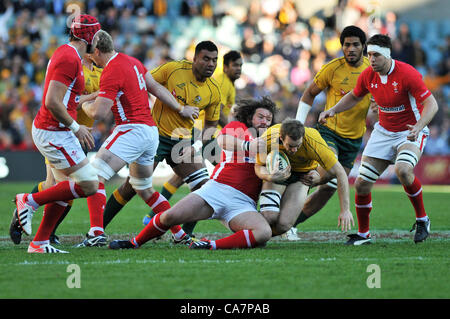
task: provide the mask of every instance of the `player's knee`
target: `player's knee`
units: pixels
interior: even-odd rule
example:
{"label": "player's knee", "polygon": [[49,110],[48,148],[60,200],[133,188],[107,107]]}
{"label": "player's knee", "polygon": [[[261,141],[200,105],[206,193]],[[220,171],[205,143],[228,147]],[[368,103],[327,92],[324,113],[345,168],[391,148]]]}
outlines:
{"label": "player's knee", "polygon": [[277,226],[277,233],[280,234],[286,233],[292,226],[291,224],[284,222],[279,222]]}
{"label": "player's knee", "polygon": [[93,195],[97,192],[99,184],[98,181],[83,181],[81,182],[77,182],[78,186],[79,185],[86,197]]}
{"label": "player's knee", "polygon": [[413,175],[413,167],[407,164],[401,163],[396,163],[395,167],[395,171],[396,175],[401,182],[410,180]]}
{"label": "player's knee", "polygon": [[361,195],[368,194],[370,191],[372,187],[373,183],[368,182],[365,180],[359,177],[358,176],[354,184],[356,193]]}
{"label": "player's knee", "polygon": [[177,217],[169,210],[160,215],[160,223],[167,227],[171,227],[175,225],[179,224],[179,222],[177,222]]}
{"label": "player's knee", "polygon": [[264,225],[259,227],[253,230],[253,233],[255,240],[259,246],[264,244],[271,239],[272,235],[272,231],[271,227],[267,224]]}
{"label": "player's knee", "polygon": [[68,176],[75,182],[75,183],[79,185],[86,196],[94,195],[97,191],[99,182],[96,169],[92,165],[88,164],[83,166]]}

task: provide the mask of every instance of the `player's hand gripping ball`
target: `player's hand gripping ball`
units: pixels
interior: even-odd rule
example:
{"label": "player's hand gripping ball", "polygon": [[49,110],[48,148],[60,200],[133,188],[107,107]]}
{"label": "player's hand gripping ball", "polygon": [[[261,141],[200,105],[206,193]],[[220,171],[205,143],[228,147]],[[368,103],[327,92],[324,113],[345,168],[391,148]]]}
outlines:
{"label": "player's hand gripping ball", "polygon": [[266,167],[269,173],[272,174],[275,170],[281,171],[285,170],[290,164],[289,160],[287,156],[284,152],[280,151],[273,150],[267,155],[266,162]]}

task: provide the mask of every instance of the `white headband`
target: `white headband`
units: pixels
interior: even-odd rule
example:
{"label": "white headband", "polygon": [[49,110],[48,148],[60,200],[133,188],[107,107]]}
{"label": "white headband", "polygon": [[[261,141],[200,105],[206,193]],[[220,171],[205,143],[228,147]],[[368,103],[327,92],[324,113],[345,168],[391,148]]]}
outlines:
{"label": "white headband", "polygon": [[386,47],[382,47],[377,45],[368,44],[370,45],[367,45],[367,52],[377,52],[381,54],[382,55],[387,58],[391,58],[390,52],[391,53],[390,49]]}

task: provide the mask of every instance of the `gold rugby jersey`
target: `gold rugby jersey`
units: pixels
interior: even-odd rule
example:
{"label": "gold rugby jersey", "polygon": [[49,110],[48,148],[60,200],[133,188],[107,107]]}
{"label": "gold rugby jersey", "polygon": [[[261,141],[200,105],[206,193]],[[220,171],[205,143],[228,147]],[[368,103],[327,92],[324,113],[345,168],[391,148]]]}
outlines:
{"label": "gold rugby jersey", "polygon": [[[85,94],[90,94],[99,90],[99,83],[101,74],[103,69],[98,67],[94,65],[92,70],[83,65],[83,70],[85,81]],[[92,127],[95,121],[95,120],[91,118],[80,108],[77,112],[77,121],[80,125],[84,125],[90,127]]]}
{"label": "gold rugby jersey", "polygon": [[[344,95],[351,91],[355,87],[359,76],[370,64],[366,56],[359,67],[355,68],[346,63],[344,56],[335,59],[324,65],[316,75],[314,81],[321,90],[328,89],[326,94],[327,96],[325,110],[329,109],[336,105]],[[367,94],[356,106],[349,110],[337,114],[333,117],[327,119],[325,126],[336,133],[341,137],[354,139],[361,138],[364,134],[366,130],[366,118],[370,103],[371,95]]]}
{"label": "gold rugby jersey", "polygon": [[[197,107],[205,112],[205,119],[209,121],[217,121],[220,117],[220,111],[221,93],[217,82],[211,78],[207,78],[205,82],[198,82],[195,77],[192,70],[192,62],[184,60],[179,61],[171,61],[156,68],[150,72],[155,80],[168,89],[176,98],[181,105],[188,105]],[[158,127],[160,135],[168,137],[183,138],[190,138],[194,122],[188,119],[182,117],[175,111],[157,99],[152,109],[152,115]]]}
{"label": "gold rugby jersey", "polygon": [[[289,159],[291,167],[291,171],[296,172],[307,172],[314,169],[319,165],[328,171],[330,169],[336,164],[337,160],[336,156],[323,139],[318,131],[313,128],[305,127],[305,133],[302,144],[294,155],[290,155],[286,153]],[[267,146],[267,155],[274,149],[277,148],[281,151],[285,151],[280,139],[280,132],[281,124],[277,124],[270,127],[262,136],[266,140]],[[256,163],[260,165],[266,165],[261,160],[259,156],[257,156]]]}

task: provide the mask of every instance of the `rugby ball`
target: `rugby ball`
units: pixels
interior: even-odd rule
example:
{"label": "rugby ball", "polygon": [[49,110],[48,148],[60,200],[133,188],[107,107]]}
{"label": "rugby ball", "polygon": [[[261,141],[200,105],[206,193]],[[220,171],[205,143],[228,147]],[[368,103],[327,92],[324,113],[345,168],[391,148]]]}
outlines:
{"label": "rugby ball", "polygon": [[281,151],[273,150],[267,155],[266,162],[266,167],[270,175],[271,174],[272,174],[277,167],[279,171],[283,170],[290,165],[289,159],[285,153]]}

